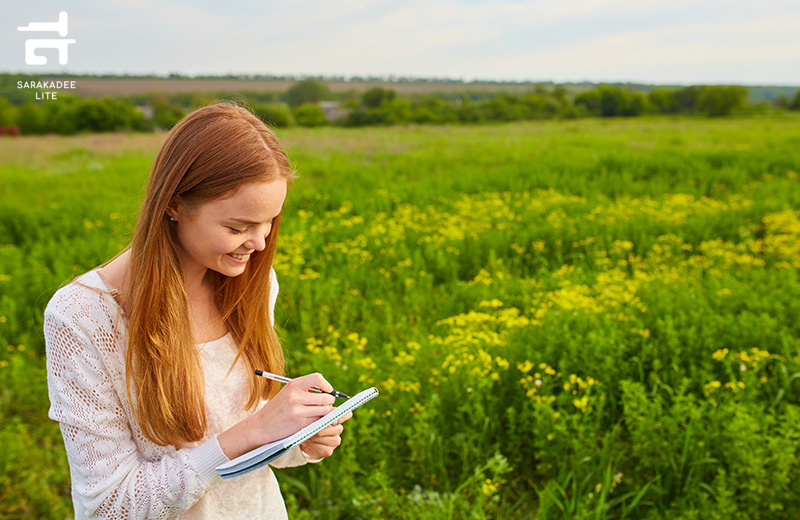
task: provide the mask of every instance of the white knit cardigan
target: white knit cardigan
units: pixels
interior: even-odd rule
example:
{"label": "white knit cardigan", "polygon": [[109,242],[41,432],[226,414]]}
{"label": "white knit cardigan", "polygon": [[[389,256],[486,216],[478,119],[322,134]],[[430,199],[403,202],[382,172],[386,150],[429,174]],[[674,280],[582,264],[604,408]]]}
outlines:
{"label": "white knit cardigan", "polygon": [[[50,406],[49,416],[60,423],[70,467],[75,519],[101,518],[110,519],[180,518],[185,519],[286,518],[286,510],[274,475],[269,467],[224,482],[215,474],[215,467],[228,461],[215,436],[249,415],[243,408],[247,393],[247,373],[242,359],[228,375],[237,349],[230,335],[198,346],[203,364],[206,390],[207,435],[199,442],[185,447],[159,446],[144,436],[129,403],[125,381],[126,321],[122,309],[95,269],[57,291],[46,308],[44,319]],[[307,461],[298,447],[272,465],[276,467],[296,466]],[[274,310],[278,286],[273,270],[269,312]]]}

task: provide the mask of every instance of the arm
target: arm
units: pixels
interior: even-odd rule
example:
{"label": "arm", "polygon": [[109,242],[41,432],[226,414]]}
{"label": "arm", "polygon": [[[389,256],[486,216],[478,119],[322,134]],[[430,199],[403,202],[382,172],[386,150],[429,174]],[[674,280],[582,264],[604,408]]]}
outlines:
{"label": "arm", "polygon": [[155,457],[146,458],[139,450],[133,436],[141,443],[149,442],[132,428],[109,370],[97,344],[91,339],[96,335],[70,322],[49,308],[45,315],[44,331],[47,349],[48,384],[51,403],[50,417],[59,421],[64,439],[71,473],[74,505],[77,517],[115,518],[164,518],[181,513],[193,505],[218,478],[213,469],[227,460],[215,437],[195,448],[179,449],[154,447]]}

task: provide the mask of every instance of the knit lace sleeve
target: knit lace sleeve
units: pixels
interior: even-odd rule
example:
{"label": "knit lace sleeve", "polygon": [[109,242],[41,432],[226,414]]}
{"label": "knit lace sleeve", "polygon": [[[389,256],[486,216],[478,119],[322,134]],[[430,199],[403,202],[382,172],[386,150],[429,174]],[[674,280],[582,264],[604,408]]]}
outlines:
{"label": "knit lace sleeve", "polygon": [[130,411],[124,392],[124,377],[110,360],[107,347],[100,338],[112,335],[105,325],[103,309],[88,309],[80,305],[60,306],[51,302],[45,314],[44,328],[47,353],[48,385],[51,404],[49,416],[60,423],[70,467],[75,517],[112,519],[165,518],[179,514],[190,507],[218,480],[213,468],[227,460],[214,436],[196,447],[179,449],[157,446],[144,437]]}

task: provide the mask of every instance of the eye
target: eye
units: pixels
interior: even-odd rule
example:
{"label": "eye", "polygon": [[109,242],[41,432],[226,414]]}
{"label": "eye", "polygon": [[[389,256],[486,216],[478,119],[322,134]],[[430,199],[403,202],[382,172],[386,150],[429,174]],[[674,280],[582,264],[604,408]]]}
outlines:
{"label": "eye", "polygon": [[236,235],[244,233],[245,230],[243,230],[231,227],[228,227],[229,231],[233,234],[237,234]]}

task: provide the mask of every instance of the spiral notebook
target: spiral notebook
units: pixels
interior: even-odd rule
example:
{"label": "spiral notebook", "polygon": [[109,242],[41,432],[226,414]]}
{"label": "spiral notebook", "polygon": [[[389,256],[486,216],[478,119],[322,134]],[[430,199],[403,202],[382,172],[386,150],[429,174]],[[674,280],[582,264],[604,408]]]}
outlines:
{"label": "spiral notebook", "polygon": [[247,473],[266,465],[284,455],[287,451],[312,437],[325,428],[333,424],[350,411],[354,410],[380,394],[376,388],[372,387],[361,392],[352,397],[321,418],[290,436],[285,438],[262,446],[244,454],[237,458],[217,467],[215,472],[224,479],[230,479]]}

